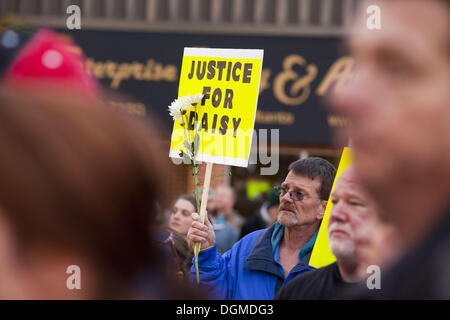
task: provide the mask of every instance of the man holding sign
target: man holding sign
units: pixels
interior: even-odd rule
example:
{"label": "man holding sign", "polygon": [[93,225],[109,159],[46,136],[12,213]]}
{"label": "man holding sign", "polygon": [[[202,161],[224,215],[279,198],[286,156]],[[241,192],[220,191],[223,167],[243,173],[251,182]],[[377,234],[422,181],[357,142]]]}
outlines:
{"label": "man holding sign", "polygon": [[[267,229],[255,231],[246,236],[236,243],[231,250],[222,255],[217,253],[213,228],[209,220],[202,224],[198,214],[193,214],[193,222],[188,234],[189,241],[201,243],[199,258],[200,280],[211,291],[215,298],[222,299],[272,299],[280,288],[287,282],[315,268],[308,265],[311,253],[326,206],[336,172],[335,168],[327,161],[320,158],[307,158],[296,161],[289,166],[289,172],[279,189],[280,205],[276,223]],[[194,267],[191,272],[195,273]]]}
{"label": "man holding sign", "polygon": [[[180,76],[179,97],[169,107],[169,112],[175,121],[172,136],[169,156],[175,158],[181,158],[192,166],[196,190],[194,192],[197,204],[200,210],[199,222],[204,223],[206,215],[206,199],[200,207],[198,189],[199,185],[197,177],[199,170],[199,162],[207,162],[206,166],[202,198],[207,199],[213,163],[247,167],[251,145],[256,112],[263,57],[263,50],[253,49],[221,49],[199,48],[185,48]],[[197,283],[199,283],[198,262],[200,242],[194,244],[194,255]]]}

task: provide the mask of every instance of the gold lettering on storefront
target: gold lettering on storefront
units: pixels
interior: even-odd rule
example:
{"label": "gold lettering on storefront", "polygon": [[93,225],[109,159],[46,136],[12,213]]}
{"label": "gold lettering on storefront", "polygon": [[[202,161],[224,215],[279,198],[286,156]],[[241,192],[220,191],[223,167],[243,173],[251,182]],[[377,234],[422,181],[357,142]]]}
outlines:
{"label": "gold lettering on storefront", "polygon": [[263,68],[261,73],[260,88],[259,94],[260,94],[264,91],[270,88],[270,84],[269,80],[271,75],[271,69],[267,68]]}
{"label": "gold lettering on storefront", "polygon": [[258,110],[256,113],[256,123],[263,124],[272,124],[289,125],[293,125],[295,122],[295,115],[291,112],[285,112],[277,111],[275,112]]}
{"label": "gold lettering on storefront", "polygon": [[117,101],[108,100],[104,102],[106,106],[119,112],[125,113],[137,116],[141,116],[141,117],[146,115],[146,109],[144,104],[142,103],[137,102]]}
{"label": "gold lettering on storefront", "polygon": [[105,61],[96,61],[92,58],[87,58],[87,68],[89,72],[92,72],[95,77],[99,79],[111,79],[110,87],[114,89],[118,89],[123,81],[126,80],[133,79],[137,81],[157,81],[176,82],[178,78],[178,68],[173,64],[162,65],[164,64],[153,59],[148,59],[146,64],[135,61],[131,62],[122,62],[120,63],[109,60]]}
{"label": "gold lettering on storefront", "polygon": [[329,69],[327,73],[316,90],[316,95],[322,96],[326,94],[330,88],[333,83],[335,83],[334,90],[338,91],[342,88],[346,81],[349,80],[353,73],[352,72],[354,64],[354,58],[346,56],[347,57],[342,57],[335,61]]}
{"label": "gold lettering on storefront", "polygon": [[[273,90],[275,97],[284,104],[291,106],[295,106],[301,104],[306,101],[310,94],[311,88],[310,83],[316,78],[318,71],[317,65],[311,64],[307,64],[304,58],[299,55],[294,54],[286,57],[283,62],[283,71],[278,74],[274,79]],[[300,77],[298,73],[293,70],[294,65],[298,65],[306,69],[306,75]],[[288,82],[292,82],[289,92],[286,92]]]}
{"label": "gold lettering on storefront", "polygon": [[348,126],[348,120],[346,117],[334,115],[328,115],[327,118],[327,122],[330,128],[343,128]]}

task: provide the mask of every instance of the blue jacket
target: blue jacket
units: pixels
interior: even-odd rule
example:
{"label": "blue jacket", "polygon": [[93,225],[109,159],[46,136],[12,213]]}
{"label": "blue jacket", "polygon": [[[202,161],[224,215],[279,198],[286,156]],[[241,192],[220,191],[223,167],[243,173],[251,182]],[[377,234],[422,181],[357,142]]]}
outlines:
{"label": "blue jacket", "polygon": [[[289,281],[302,274],[315,268],[308,265],[309,259],[317,236],[317,232],[300,251],[303,255],[299,255],[299,262],[291,271],[285,280],[283,269],[279,261],[279,243],[285,228],[277,223],[266,229],[256,231],[249,234],[236,243],[231,249],[222,255],[217,253],[216,246],[199,252],[199,275],[202,286],[209,291],[213,298],[238,300],[249,299],[262,299],[266,300],[273,299],[276,293],[282,287]],[[193,265],[191,272],[192,278],[195,279],[195,266]]]}

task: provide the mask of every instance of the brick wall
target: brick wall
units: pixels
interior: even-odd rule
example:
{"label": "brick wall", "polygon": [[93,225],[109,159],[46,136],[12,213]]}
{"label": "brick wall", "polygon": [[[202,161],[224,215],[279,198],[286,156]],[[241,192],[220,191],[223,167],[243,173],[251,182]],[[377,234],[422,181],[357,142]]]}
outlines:
{"label": "brick wall", "polygon": [[[169,206],[171,201],[175,200],[179,195],[184,194],[192,195],[195,186],[191,166],[182,164],[178,165],[173,164],[169,158],[169,163],[168,167],[169,171],[165,176],[165,187],[167,191],[169,200],[164,205],[165,209]],[[210,186],[214,189],[218,186],[227,182],[227,178],[226,174],[228,173],[227,166],[214,164],[211,177],[211,182]],[[202,186],[203,186],[206,164],[202,164],[199,171],[198,179]]]}
{"label": "brick wall", "polygon": [[[212,170],[210,187],[214,189],[218,186],[226,182],[227,166],[215,164],[213,164],[213,168]],[[192,194],[195,186],[194,182],[194,178],[192,175],[192,171],[190,166],[186,166],[187,170],[186,171],[187,179],[187,183],[186,187],[187,193]],[[200,173],[199,171],[198,179],[203,187],[203,183],[205,174],[206,165],[207,164],[203,163],[200,168]]]}

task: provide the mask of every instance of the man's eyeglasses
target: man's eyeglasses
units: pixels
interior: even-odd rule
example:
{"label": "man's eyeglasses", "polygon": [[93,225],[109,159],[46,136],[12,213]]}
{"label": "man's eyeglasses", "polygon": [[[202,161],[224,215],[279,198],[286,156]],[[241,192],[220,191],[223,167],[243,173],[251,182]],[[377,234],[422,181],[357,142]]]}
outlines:
{"label": "man's eyeglasses", "polygon": [[275,186],[274,188],[278,195],[279,195],[280,199],[286,195],[288,192],[290,197],[293,201],[302,201],[306,198],[314,198],[314,197],[307,195],[300,191],[288,191],[288,189],[284,187],[280,186]]}

